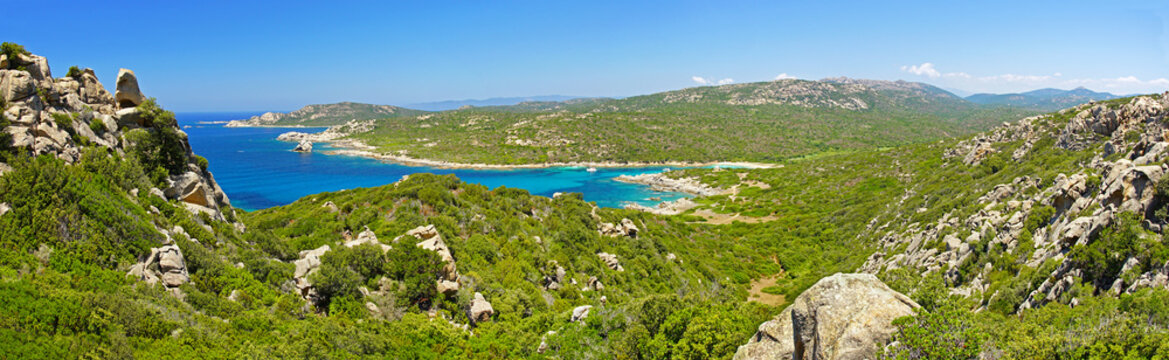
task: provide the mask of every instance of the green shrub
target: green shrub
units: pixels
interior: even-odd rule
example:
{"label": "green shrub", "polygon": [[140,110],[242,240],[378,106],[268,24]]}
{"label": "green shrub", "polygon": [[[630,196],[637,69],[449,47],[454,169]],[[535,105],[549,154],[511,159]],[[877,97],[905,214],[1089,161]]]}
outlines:
{"label": "green shrub", "polygon": [[51,117],[56,125],[63,130],[64,130],[71,134],[75,133],[75,129],[73,127],[73,118],[69,114],[61,113],[52,113]]}
{"label": "green shrub", "polygon": [[106,128],[104,123],[101,119],[95,118],[90,122],[89,127],[94,133],[99,135],[105,132]]}
{"label": "green shrub", "polygon": [[198,155],[194,155],[194,159],[195,163],[201,170],[205,171],[207,170],[209,166],[209,162],[205,157]]}
{"label": "green shrub", "polygon": [[67,77],[74,78],[78,78],[82,75],[82,71],[76,66],[71,66],[68,71],[66,75]]}
{"label": "green shrub", "polygon": [[15,68],[15,63],[14,59],[18,58],[18,55],[31,55],[31,53],[25,49],[22,45],[17,44],[8,42],[3,42],[0,46],[0,53],[7,56],[9,60],[9,68]]}
{"label": "green shrub", "polygon": [[165,169],[168,174],[175,175],[184,172],[188,160],[182,137],[177,131],[177,122],[172,112],[164,110],[158,106],[154,99],[149,99],[138,106],[139,113],[147,124],[153,124],[149,129],[134,129],[126,133],[127,140],[132,144],[129,153],[137,159],[145,168],[151,169],[159,167]]}
{"label": "green shrub", "polygon": [[961,308],[958,300],[948,298],[932,311],[928,311],[923,308],[919,309],[916,315],[899,318],[892,323],[897,329],[894,338],[898,345],[883,349],[877,358],[887,359],[977,359],[982,347],[988,336],[974,326],[973,314]]}

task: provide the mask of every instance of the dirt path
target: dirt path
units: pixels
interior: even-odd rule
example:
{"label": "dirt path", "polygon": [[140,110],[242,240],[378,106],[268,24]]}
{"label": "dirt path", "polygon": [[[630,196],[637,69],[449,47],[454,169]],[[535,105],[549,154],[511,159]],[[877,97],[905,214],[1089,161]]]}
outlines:
{"label": "dirt path", "polygon": [[722,214],[716,213],[708,209],[696,210],[693,214],[704,218],[707,222],[699,222],[699,224],[708,224],[721,225],[730,224],[736,221],[747,223],[757,223],[768,222],[778,220],[778,217],[774,216],[758,217],[745,216],[738,214]]}
{"label": "dirt path", "polygon": [[765,288],[776,285],[777,281],[783,274],[778,274],[771,276],[753,280],[750,285],[748,301],[753,301],[772,306],[779,306],[785,303],[787,299],[782,295],[776,295],[767,293],[762,291]]}

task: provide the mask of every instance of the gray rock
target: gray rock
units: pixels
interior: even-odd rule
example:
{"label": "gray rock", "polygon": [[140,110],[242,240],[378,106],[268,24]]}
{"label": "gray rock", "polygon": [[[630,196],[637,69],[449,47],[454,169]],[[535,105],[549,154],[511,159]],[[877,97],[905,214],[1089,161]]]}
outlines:
{"label": "gray rock", "polygon": [[603,252],[596,255],[610,268],[619,272],[624,271],[623,267],[620,264],[618,259],[616,255]]}
{"label": "gray rock", "polygon": [[490,303],[486,301],[482,294],[478,292],[476,292],[470,304],[470,320],[474,323],[486,322],[491,320],[491,316],[495,313]]}
{"label": "gray rock", "polygon": [[577,322],[585,320],[587,318],[592,307],[591,305],[583,305],[577,307],[573,309],[572,313],[571,322]]}
{"label": "gray rock", "polygon": [[312,152],[313,147],[313,143],[307,140],[303,140],[298,143],[298,144],[293,150],[293,151],[298,152]]}
{"label": "gray rock", "polygon": [[28,72],[13,70],[0,70],[0,95],[6,102],[11,103],[23,100],[36,94],[36,88],[33,80]]}
{"label": "gray rock", "polygon": [[792,305],[774,320],[764,323],[746,345],[739,347],[734,359],[771,359],[784,358],[807,359],[873,359],[880,348],[890,340],[896,329],[891,323],[894,319],[913,314],[918,305],[907,297],[890,289],[872,274],[838,274],[822,279],[794,300]]}

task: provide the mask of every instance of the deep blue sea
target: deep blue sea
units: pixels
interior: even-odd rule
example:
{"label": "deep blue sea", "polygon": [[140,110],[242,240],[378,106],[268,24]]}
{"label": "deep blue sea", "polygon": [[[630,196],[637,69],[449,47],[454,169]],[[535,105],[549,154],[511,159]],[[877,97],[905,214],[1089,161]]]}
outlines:
{"label": "deep blue sea", "polygon": [[210,170],[235,207],[248,211],[288,204],[307,195],[323,192],[384,185],[398,181],[403,175],[419,173],[454,174],[465,182],[482,184],[490,188],[502,186],[526,189],[534,195],[551,196],[556,192],[581,192],[585,199],[603,207],[620,207],[629,202],[650,206],[658,202],[649,200],[653,196],[668,201],[687,196],[683,194],[656,192],[645,186],[617,182],[611,179],[620,175],[660,172],[664,167],[600,168],[592,174],[580,167],[504,170],[469,170],[406,166],[361,157],[321,154],[331,148],[323,143],[314,144],[314,153],[304,154],[290,151],[296,144],[274,140],[279,134],[289,131],[315,132],[324,128],[226,128],[221,124],[206,124],[206,122],[244,119],[260,113],[177,113],[178,121],[188,135],[193,150],[210,161]]}

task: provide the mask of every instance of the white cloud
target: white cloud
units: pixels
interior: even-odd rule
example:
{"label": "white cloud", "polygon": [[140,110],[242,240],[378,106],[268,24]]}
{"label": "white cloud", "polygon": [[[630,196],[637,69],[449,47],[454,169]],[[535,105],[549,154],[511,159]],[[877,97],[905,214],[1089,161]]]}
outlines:
{"label": "white cloud", "polygon": [[942,75],[939,71],[937,71],[932,63],[926,62],[919,65],[912,65],[902,66],[901,70],[915,75],[922,76],[927,76],[931,78],[936,78]]}
{"label": "white cloud", "polygon": [[794,79],[795,77],[790,75],[786,73],[781,73],[775,77],[775,80]]}
{"label": "white cloud", "polygon": [[715,81],[712,79],[707,79],[703,77],[697,76],[692,76],[690,79],[699,85],[724,85],[729,84],[735,81],[731,78],[726,78],[719,80]]}
{"label": "white cloud", "polygon": [[1131,75],[1112,78],[1064,78],[1064,73],[1056,72],[1049,75],[1021,74],[1005,74],[981,76],[975,76],[965,72],[942,72],[931,62],[925,62],[918,65],[907,65],[900,68],[903,72],[918,76],[928,77],[931,81],[946,86],[976,92],[1009,93],[1033,90],[1037,88],[1050,87],[1067,89],[1080,86],[1101,91],[1106,91],[1122,94],[1160,92],[1169,89],[1169,79],[1164,77],[1146,80]]}
{"label": "white cloud", "polygon": [[902,66],[900,70],[919,76],[927,76],[931,78],[937,78],[941,77],[950,78],[958,78],[969,79],[973,77],[969,74],[964,72],[955,72],[943,73],[936,69],[935,65],[929,62],[926,62],[919,65],[910,65]]}

